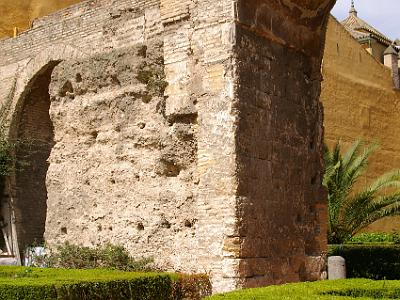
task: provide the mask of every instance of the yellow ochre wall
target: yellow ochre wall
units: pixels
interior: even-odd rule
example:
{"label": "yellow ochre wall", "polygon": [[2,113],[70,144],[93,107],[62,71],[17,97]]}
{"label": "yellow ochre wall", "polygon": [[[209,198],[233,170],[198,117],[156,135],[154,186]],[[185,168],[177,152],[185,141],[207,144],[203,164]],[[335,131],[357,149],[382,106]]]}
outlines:
{"label": "yellow ochre wall", "polygon": [[13,28],[18,27],[22,31],[30,27],[31,22],[36,18],[47,15],[53,12],[79,2],[82,0],[0,0],[0,38],[8,37],[13,35]]}
{"label": "yellow ochre wall", "polygon": [[[360,138],[370,142],[379,142],[380,147],[371,158],[367,177],[358,185],[363,185],[382,174],[393,169],[400,169],[400,92],[394,90],[390,70],[379,63],[359,45],[341,25],[332,17],[329,22],[322,72],[324,77],[321,99],[324,106],[325,140],[330,148],[338,140],[342,141],[345,149],[356,140]],[[400,230],[400,218],[396,217],[395,219],[388,219],[377,222],[370,227],[369,231],[390,231],[394,229]]]}

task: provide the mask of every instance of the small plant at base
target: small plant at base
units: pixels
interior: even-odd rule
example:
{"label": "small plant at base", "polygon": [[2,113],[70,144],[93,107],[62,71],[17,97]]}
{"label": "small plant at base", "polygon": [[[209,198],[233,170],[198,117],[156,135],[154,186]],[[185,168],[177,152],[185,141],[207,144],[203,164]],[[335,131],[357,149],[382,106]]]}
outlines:
{"label": "small plant at base", "polygon": [[50,253],[47,258],[44,258],[46,261],[45,265],[49,267],[72,269],[85,269],[104,268],[128,271],[153,271],[156,269],[153,265],[153,259],[150,258],[134,259],[124,247],[110,244],[107,244],[101,247],[93,248],[74,245],[67,243],[66,244],[59,246],[56,251]]}

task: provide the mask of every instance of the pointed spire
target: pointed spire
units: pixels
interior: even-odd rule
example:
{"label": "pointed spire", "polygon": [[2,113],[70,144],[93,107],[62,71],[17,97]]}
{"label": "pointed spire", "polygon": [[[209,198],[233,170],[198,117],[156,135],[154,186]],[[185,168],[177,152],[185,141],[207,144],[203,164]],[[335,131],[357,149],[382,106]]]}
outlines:
{"label": "pointed spire", "polygon": [[351,8],[349,12],[349,14],[355,16],[356,18],[358,13],[357,10],[355,8],[354,0],[351,0]]}

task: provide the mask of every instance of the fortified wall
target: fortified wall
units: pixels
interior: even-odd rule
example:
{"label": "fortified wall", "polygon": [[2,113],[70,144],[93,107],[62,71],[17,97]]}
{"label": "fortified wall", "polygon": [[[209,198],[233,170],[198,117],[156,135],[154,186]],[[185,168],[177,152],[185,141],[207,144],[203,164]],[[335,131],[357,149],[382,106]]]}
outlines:
{"label": "fortified wall", "polygon": [[[345,148],[348,147],[358,139],[363,139],[368,142],[379,142],[380,148],[371,157],[367,174],[358,185],[365,186],[385,173],[400,168],[400,91],[394,88],[391,70],[372,57],[346,30],[342,25],[333,18],[330,19],[328,27],[322,72],[324,77],[322,84],[321,100],[324,106],[325,141],[331,146],[340,139]],[[400,219],[396,217],[378,221],[368,229],[372,231],[385,231],[390,232],[397,229],[400,223]]]}
{"label": "fortified wall", "polygon": [[333,0],[298,1],[168,0],[93,0],[86,1],[36,21],[32,29],[0,43],[0,82],[1,116],[8,121],[10,138],[29,139],[30,143],[21,146],[14,155],[26,166],[18,166],[9,183],[2,205],[14,210],[19,249],[44,238],[50,246],[68,242],[91,246],[109,242],[125,246],[135,256],[151,256],[165,269],[188,272],[206,272],[211,275],[215,291],[303,280],[317,280],[324,268],[324,254],[326,250],[326,196],[322,186],[322,109],[319,100],[321,75],[320,71],[326,24]]}
{"label": "fortified wall", "polygon": [[19,0],[17,1],[1,1],[0,4],[1,17],[0,22],[0,39],[1,39],[7,36],[11,37],[15,33],[22,32],[29,28],[34,21],[36,19],[40,17],[45,16],[53,12],[82,1],[78,0]]}

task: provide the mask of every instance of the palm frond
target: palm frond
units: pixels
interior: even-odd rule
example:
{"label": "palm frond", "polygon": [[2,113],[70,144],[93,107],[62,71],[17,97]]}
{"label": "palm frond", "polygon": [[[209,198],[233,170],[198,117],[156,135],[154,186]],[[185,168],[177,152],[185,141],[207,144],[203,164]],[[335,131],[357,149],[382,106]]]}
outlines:
{"label": "palm frond", "polygon": [[359,153],[364,144],[364,141],[360,140],[357,140],[347,151],[344,155],[343,158],[343,165],[346,170],[350,164],[351,166],[354,161],[354,160],[359,157]]}
{"label": "palm frond", "polygon": [[[327,150],[324,154],[326,168],[323,183],[328,192],[329,225],[328,228],[330,241],[343,242],[362,229],[383,217],[395,215],[400,215],[400,191],[397,190],[400,186],[400,170],[393,171],[380,177],[372,184],[368,187],[354,194],[354,187],[357,181],[364,173],[368,166],[368,160],[370,156],[379,146],[375,143],[367,145],[361,140],[356,142],[342,155],[340,142],[336,143],[331,151]],[[388,193],[389,189],[396,189],[395,192]]]}
{"label": "palm frond", "polygon": [[399,188],[400,186],[400,170],[396,170],[385,174],[378,178],[375,182],[370,185],[370,190],[379,191],[385,188]]}
{"label": "palm frond", "polygon": [[386,217],[391,217],[400,215],[400,202],[398,201],[397,201],[389,205],[387,205],[375,211],[366,218],[363,223],[362,222],[358,228],[357,228],[355,233],[366,227],[379,220]]}

